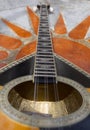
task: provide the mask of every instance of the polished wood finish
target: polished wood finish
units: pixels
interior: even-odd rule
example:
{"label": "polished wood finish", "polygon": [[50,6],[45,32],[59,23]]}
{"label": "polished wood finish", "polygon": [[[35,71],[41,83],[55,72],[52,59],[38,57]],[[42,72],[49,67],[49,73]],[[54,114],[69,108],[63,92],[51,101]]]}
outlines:
{"label": "polished wood finish", "polygon": [[10,50],[14,50],[18,48],[22,45],[22,43],[19,39],[13,38],[9,36],[3,35],[1,33],[0,38],[0,46]]}
{"label": "polished wood finish", "polygon": [[33,35],[29,32],[31,31],[28,31],[10,22],[2,18],[1,20],[10,28],[19,36],[24,38],[28,38],[29,37]]}
{"label": "polished wood finish", "polygon": [[60,14],[54,28],[54,32],[58,34],[63,34],[67,33],[66,25],[65,24],[62,14]]}
{"label": "polished wood finish", "polygon": [[69,34],[70,37],[76,39],[84,39],[89,28],[90,24],[90,16],[89,16],[79,24],[73,29],[71,31]]}
{"label": "polished wood finish", "polygon": [[68,60],[68,61],[73,63],[78,66],[82,69],[88,72],[89,74],[90,72],[90,59],[89,61],[90,57],[90,49],[87,47],[83,45],[76,42],[72,41],[68,39],[60,38],[53,38],[53,40],[54,52],[60,56],[61,56]]}
{"label": "polished wood finish", "polygon": [[38,30],[39,22],[39,17],[29,8],[31,7],[27,7],[28,14],[31,22],[32,24],[33,29],[35,34],[38,34]]}
{"label": "polished wood finish", "polygon": [[39,128],[32,127],[22,124],[11,119],[5,114],[0,111],[0,130],[39,130]]}
{"label": "polished wood finish", "polygon": [[16,57],[16,59],[19,59],[23,57],[31,54],[35,52],[36,50],[36,41],[32,41],[34,42],[29,43],[23,47],[22,48],[19,52]]}
{"label": "polished wood finish", "polygon": [[3,60],[7,58],[8,56],[8,52],[3,50],[0,50],[0,60]]}

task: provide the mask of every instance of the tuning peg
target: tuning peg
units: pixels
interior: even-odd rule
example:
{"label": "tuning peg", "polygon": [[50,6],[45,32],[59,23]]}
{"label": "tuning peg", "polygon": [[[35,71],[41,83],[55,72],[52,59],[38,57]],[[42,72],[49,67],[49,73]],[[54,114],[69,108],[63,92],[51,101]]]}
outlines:
{"label": "tuning peg", "polygon": [[49,10],[50,13],[53,13],[54,10],[53,7],[50,7]]}
{"label": "tuning peg", "polygon": [[33,9],[34,12],[37,12],[38,10],[37,6],[34,6]]}

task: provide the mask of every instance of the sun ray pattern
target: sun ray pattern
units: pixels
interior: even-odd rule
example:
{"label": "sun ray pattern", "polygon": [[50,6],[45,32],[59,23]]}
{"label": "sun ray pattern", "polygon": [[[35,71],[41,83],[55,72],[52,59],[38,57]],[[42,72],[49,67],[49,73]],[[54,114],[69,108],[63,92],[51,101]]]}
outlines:
{"label": "sun ray pattern", "polygon": [[[78,41],[79,39],[84,39],[86,35],[90,25],[90,16],[89,16],[84,20],[77,26],[71,31],[69,33],[69,37],[73,39],[73,41],[68,39],[67,36],[65,38],[55,38],[55,35],[54,37],[52,41],[53,41],[54,51],[58,56],[61,56],[66,59],[73,64],[77,65],[80,68],[89,73],[90,73],[90,49],[82,44],[81,42],[81,45]],[[16,60],[20,60],[19,59],[28,55],[30,55],[36,51],[36,42],[37,42],[34,38],[34,41],[30,41],[24,44],[24,42],[22,43],[19,39],[13,38],[12,37],[1,34],[0,35],[0,46],[9,50],[9,51],[12,50],[12,52],[19,48],[19,49],[16,56],[14,57],[14,61],[16,57]],[[39,18],[32,10],[30,7],[27,7],[27,12],[29,16],[30,21],[32,25],[33,31],[34,29],[34,34],[32,34],[24,29],[23,29],[4,19],[2,19],[3,22],[16,33],[21,37],[26,38],[31,36],[35,34],[38,34]],[[64,21],[65,21],[62,14],[60,14],[55,26],[54,33],[58,34],[68,34],[67,29]],[[3,66],[8,63],[6,61],[5,64],[0,65],[0,66],[4,67]],[[4,58],[4,55],[1,57]],[[76,43],[75,40],[77,40],[77,41]],[[61,35],[59,36],[61,37]],[[8,57],[7,55],[6,57]]]}
{"label": "sun ray pattern", "polygon": [[13,38],[12,37],[0,34],[0,46],[10,50],[14,50],[18,48],[22,45],[22,43],[19,39]]}
{"label": "sun ray pattern", "polygon": [[18,54],[16,58],[17,59],[19,59],[23,57],[31,54],[35,52],[36,50],[36,41],[32,41],[34,42],[29,43],[22,48]]}
{"label": "sun ray pattern", "polygon": [[72,30],[70,31],[69,35],[71,38],[78,39],[84,39],[86,35],[86,33],[87,33],[90,26],[90,16],[89,16],[84,20]]}
{"label": "sun ray pattern", "polygon": [[8,52],[4,51],[5,50],[0,50],[0,60],[3,60],[7,58],[8,56]]}
{"label": "sun ray pattern", "polygon": [[38,29],[39,21],[39,17],[29,8],[31,7],[27,7],[28,14],[30,19],[31,20],[33,29],[35,34],[38,34]]}
{"label": "sun ray pattern", "polygon": [[27,38],[33,35],[28,31],[10,22],[2,18],[1,20],[9,27],[19,36],[25,38]]}
{"label": "sun ray pattern", "polygon": [[63,34],[67,33],[66,25],[65,24],[62,14],[60,14],[58,19],[55,25],[55,29],[54,27],[55,31],[54,29],[55,33],[59,34]]}
{"label": "sun ray pattern", "polygon": [[53,38],[53,42],[54,48],[55,53],[63,57],[69,61],[75,64],[89,73],[90,73],[90,59],[89,61],[90,57],[90,49],[87,47],[78,43],[67,39],[61,38]]}

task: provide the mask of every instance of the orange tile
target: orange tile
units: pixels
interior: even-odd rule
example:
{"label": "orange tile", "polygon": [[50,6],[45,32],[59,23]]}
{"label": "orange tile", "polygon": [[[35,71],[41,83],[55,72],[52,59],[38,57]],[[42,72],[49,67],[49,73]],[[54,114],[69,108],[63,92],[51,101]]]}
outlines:
{"label": "orange tile", "polygon": [[90,92],[90,88],[87,88],[87,91]]}
{"label": "orange tile", "polygon": [[19,52],[16,58],[17,59],[19,59],[23,57],[31,54],[35,52],[36,50],[36,41],[32,42],[24,46]]}
{"label": "orange tile", "polygon": [[90,26],[90,16],[89,16],[84,20],[72,30],[69,34],[70,37],[76,39],[84,39],[88,30]]}
{"label": "orange tile", "polygon": [[90,42],[90,39],[88,39],[88,42]]}
{"label": "orange tile", "polygon": [[55,33],[59,34],[63,34],[67,33],[66,24],[65,26],[64,20],[62,14],[60,14],[55,26]]}
{"label": "orange tile", "polygon": [[0,130],[39,130],[39,128],[34,127],[25,125],[17,122],[11,119],[6,115],[4,113],[0,111]]}
{"label": "orange tile", "polygon": [[0,85],[0,91],[4,88],[2,87],[4,86]]}
{"label": "orange tile", "polygon": [[0,60],[6,59],[8,57],[8,53],[6,51],[0,50]]}
{"label": "orange tile", "polygon": [[28,6],[27,8],[28,14],[30,19],[32,23],[33,29],[36,35],[37,33],[38,35],[38,30],[39,22],[39,18]]}
{"label": "orange tile", "polygon": [[27,31],[24,29],[6,20],[2,18],[2,21],[9,27],[19,36],[24,38],[28,38],[29,37],[33,35],[28,31]]}
{"label": "orange tile", "polygon": [[0,34],[0,46],[4,47],[4,48],[13,50],[19,48],[22,44],[23,43],[19,40],[15,38],[12,38],[12,37]]}
{"label": "orange tile", "polygon": [[71,40],[60,38],[53,38],[53,42],[54,48],[55,53],[63,57],[73,63],[89,73],[90,73],[90,49],[85,46],[80,44],[76,42],[71,41]]}

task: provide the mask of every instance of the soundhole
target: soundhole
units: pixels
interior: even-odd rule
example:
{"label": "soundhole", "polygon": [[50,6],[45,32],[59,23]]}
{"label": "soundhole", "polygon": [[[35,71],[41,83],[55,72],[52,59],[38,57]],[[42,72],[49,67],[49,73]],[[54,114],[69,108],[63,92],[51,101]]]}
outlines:
{"label": "soundhole", "polygon": [[32,81],[29,81],[21,83],[20,84],[16,86],[12,89],[11,90],[8,95],[8,99],[11,105],[16,109],[21,112],[25,113],[29,115],[34,114],[39,114],[55,117],[59,117],[67,115],[72,113],[78,110],[81,106],[83,101],[82,97],[78,91],[74,88],[71,86],[61,82],[56,83],[58,84],[54,84],[42,85],[44,84],[35,85]]}

